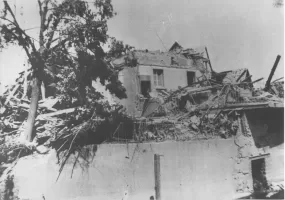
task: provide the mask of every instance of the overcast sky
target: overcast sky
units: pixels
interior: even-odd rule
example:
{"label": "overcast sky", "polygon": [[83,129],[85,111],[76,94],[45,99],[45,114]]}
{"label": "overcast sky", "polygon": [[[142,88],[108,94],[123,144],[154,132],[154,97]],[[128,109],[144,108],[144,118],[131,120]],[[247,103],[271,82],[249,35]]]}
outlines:
{"label": "overcast sky", "polygon": [[[109,34],[126,43],[134,46],[139,49],[145,49],[154,50],[159,49],[163,50],[167,49],[176,41],[184,47],[188,47],[207,46],[213,68],[217,71],[221,71],[242,68],[248,68],[254,79],[262,77],[267,78],[278,53],[282,56],[279,64],[273,79],[284,76],[284,12],[283,8],[277,8],[273,6],[274,0],[242,0],[238,1],[220,0],[136,0],[113,0],[114,9],[119,14],[109,22]],[[0,81],[7,83],[11,82],[18,72],[23,69],[24,55],[15,47],[8,50],[4,50],[0,55]],[[16,8],[17,14],[20,18],[20,23],[27,28],[37,27],[39,23],[38,10],[36,0],[11,0],[10,5],[16,3]],[[37,33],[39,29],[35,29],[27,32],[33,35]],[[162,38],[163,44],[158,37]]]}

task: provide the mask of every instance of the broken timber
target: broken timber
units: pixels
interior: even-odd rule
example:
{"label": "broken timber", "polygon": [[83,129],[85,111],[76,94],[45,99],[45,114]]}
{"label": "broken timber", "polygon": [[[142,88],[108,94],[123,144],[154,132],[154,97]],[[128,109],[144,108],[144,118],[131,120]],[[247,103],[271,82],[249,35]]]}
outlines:
{"label": "broken timber", "polygon": [[265,86],[265,91],[269,89],[271,80],[277,67],[281,57],[279,54],[276,58],[276,59],[271,71]]}
{"label": "broken timber", "polygon": [[241,78],[244,74],[245,74],[247,70],[244,70],[241,75],[240,75],[236,81],[237,83]]}
{"label": "broken timber", "polygon": [[52,113],[42,114],[37,117],[37,119],[43,119],[59,115],[64,114],[66,114],[74,112],[76,108],[69,108],[67,109],[66,109],[58,111]]}

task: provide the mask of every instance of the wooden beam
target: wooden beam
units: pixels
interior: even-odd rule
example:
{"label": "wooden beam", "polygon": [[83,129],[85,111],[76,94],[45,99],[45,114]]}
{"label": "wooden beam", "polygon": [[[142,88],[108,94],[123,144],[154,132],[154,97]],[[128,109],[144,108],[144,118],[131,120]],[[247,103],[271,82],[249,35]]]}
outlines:
{"label": "wooden beam", "polygon": [[253,75],[251,75],[247,77],[241,82],[245,82],[249,80],[252,76]]}
{"label": "wooden beam", "polygon": [[74,112],[76,108],[70,108],[66,109],[58,111],[52,113],[42,114],[37,117],[37,119],[44,119],[46,118],[55,116],[63,114],[68,114]]}
{"label": "wooden beam", "polygon": [[245,74],[247,70],[244,70],[241,75],[240,75],[236,81],[237,83],[241,78],[244,74]]}
{"label": "wooden beam", "polygon": [[275,62],[272,68],[269,76],[265,86],[265,90],[268,90],[269,89],[271,80],[277,67],[281,57],[279,54],[276,58]]}
{"label": "wooden beam", "polygon": [[12,97],[13,97],[17,90],[19,89],[20,85],[19,83],[18,85],[16,85],[12,91],[6,99],[6,102],[5,100],[4,105],[7,105]]}
{"label": "wooden beam", "polygon": [[265,78],[261,78],[259,79],[258,79],[252,82],[252,84],[260,81],[264,79]]}
{"label": "wooden beam", "polygon": [[209,61],[209,65],[211,69],[212,73],[213,71],[211,63],[207,49],[207,47],[205,47],[205,52],[206,50],[207,57]]}

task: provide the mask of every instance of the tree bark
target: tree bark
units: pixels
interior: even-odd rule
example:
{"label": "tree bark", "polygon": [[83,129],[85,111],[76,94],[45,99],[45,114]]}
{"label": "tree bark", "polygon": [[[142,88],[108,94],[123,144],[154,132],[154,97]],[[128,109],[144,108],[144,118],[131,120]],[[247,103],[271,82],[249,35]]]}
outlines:
{"label": "tree bark", "polygon": [[34,136],[33,133],[33,129],[37,112],[38,103],[40,92],[40,86],[41,84],[39,79],[37,78],[39,77],[34,77],[32,81],[32,90],[30,108],[29,113],[26,126],[25,133],[26,139],[30,142],[32,141]]}

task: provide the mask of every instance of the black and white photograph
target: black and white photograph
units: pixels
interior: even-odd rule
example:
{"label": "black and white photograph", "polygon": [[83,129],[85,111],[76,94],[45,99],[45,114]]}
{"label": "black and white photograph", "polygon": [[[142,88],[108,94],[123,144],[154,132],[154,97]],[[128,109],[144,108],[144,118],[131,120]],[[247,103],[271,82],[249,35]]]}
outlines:
{"label": "black and white photograph", "polygon": [[199,200],[284,199],[284,4],[284,0],[133,0],[0,0],[0,200]]}

